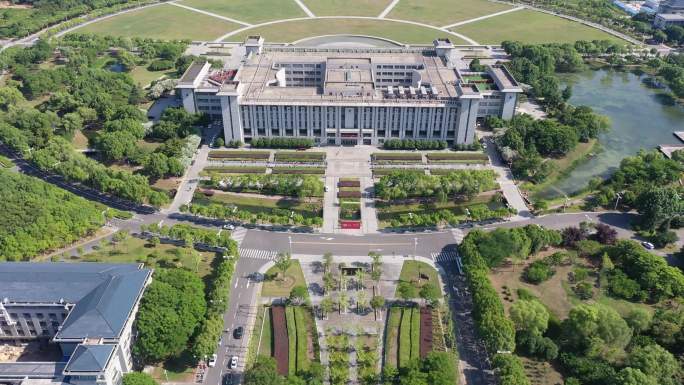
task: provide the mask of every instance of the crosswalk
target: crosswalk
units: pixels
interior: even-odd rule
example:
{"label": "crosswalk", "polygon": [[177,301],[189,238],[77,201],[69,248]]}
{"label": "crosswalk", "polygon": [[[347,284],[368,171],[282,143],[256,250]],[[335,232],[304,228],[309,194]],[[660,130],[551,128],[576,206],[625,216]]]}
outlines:
{"label": "crosswalk", "polygon": [[453,251],[441,251],[443,252],[435,253],[431,253],[431,257],[435,262],[439,262],[456,261],[458,256],[457,252]]}
{"label": "crosswalk", "polygon": [[236,229],[232,231],[231,235],[232,239],[236,241],[238,245],[239,246],[242,242],[246,235],[247,235],[248,229],[243,227],[237,227]]}
{"label": "crosswalk", "polygon": [[465,235],[463,231],[459,228],[452,228],[451,231],[453,237],[456,242],[456,243],[460,244],[462,241]]}
{"label": "crosswalk", "polygon": [[275,260],[279,252],[272,250],[248,249],[240,249],[240,257],[243,258],[261,259],[266,260]]}

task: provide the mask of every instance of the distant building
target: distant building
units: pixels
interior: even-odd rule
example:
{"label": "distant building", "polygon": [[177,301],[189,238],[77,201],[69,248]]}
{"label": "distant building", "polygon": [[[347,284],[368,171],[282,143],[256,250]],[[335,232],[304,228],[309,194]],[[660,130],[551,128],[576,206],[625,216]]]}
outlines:
{"label": "distant building", "polygon": [[150,281],[152,271],[137,264],[68,263],[0,263],[0,345],[19,345],[36,342],[43,347],[51,346],[62,358],[48,357],[41,358],[39,353],[33,352],[33,357],[12,362],[0,362],[0,383],[28,385],[39,384],[104,385],[120,385],[124,373],[131,371],[133,366],[131,348],[134,339],[133,324],[144,289]]}
{"label": "distant building", "polygon": [[673,25],[684,26],[684,0],[663,0],[660,4],[658,11],[654,20],[654,26],[663,29]]}
{"label": "distant building", "polygon": [[476,124],[488,115],[508,119],[514,115],[518,95],[523,90],[504,66],[488,66],[485,72],[469,73],[457,71],[451,60],[456,48],[448,39],[436,39],[432,47],[367,48],[321,48],[265,46],[263,38],[252,35],[244,44],[246,55],[240,67],[211,70],[209,63],[193,63],[178,82],[177,90],[186,111],[207,113],[223,123],[225,139],[247,142],[260,137],[302,137],[314,139],[318,144],[343,145],[369,144],[378,145],[391,138],[432,139],[443,140],[451,144],[472,143]]}

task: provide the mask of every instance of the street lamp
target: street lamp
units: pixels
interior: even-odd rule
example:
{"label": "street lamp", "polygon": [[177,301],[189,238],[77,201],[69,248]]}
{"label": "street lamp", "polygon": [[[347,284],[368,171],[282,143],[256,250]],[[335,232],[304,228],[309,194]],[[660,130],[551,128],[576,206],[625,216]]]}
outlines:
{"label": "street lamp", "polygon": [[417,254],[417,250],[418,238],[414,238],[414,259]]}
{"label": "street lamp", "polygon": [[292,237],[290,236],[288,236],[289,244],[290,256],[292,253]]}

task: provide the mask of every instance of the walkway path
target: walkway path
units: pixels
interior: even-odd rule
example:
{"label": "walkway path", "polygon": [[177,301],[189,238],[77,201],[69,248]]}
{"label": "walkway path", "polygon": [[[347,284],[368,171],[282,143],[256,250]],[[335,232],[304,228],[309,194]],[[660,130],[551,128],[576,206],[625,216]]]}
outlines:
{"label": "walkway path", "polygon": [[186,9],[191,11],[221,19],[227,21],[234,23],[239,24],[246,26],[251,26],[251,24],[234,19],[214,13],[195,8],[185,5],[180,4],[175,1],[173,1],[168,4]]}
{"label": "walkway path", "polygon": [[378,17],[380,19],[381,19],[388,15],[392,10],[399,2],[399,0],[393,0],[382,12]]}
{"label": "walkway path", "polygon": [[199,173],[206,167],[208,156],[210,149],[208,145],[202,145],[199,149],[194,158],[192,165],[188,168],[179,185],[173,201],[170,206],[162,210],[162,213],[177,213],[182,205],[190,203],[200,180]]}
{"label": "walkway path", "polygon": [[329,189],[324,194],[323,221],[322,233],[334,233],[335,231],[338,218],[339,209],[336,203],[337,199],[336,197],[337,189],[337,178],[328,175],[325,179],[325,186]]}
{"label": "walkway path", "polygon": [[518,7],[482,16],[467,20],[462,21],[448,25],[441,27],[447,29],[466,24],[486,19],[509,13],[514,12],[525,9],[524,5]]}
{"label": "walkway path", "polygon": [[487,145],[486,151],[489,157],[492,168],[498,175],[497,180],[502,190],[503,194],[511,208],[515,209],[518,214],[510,219],[516,221],[533,217],[520,191],[515,183],[514,178],[510,169],[503,161],[500,156],[493,141],[489,137],[485,137]]}
{"label": "walkway path", "polygon": [[310,11],[310,10],[302,1],[298,0],[294,0],[299,6],[308,16],[312,18],[316,16]]}
{"label": "walkway path", "polygon": [[361,207],[362,229],[365,234],[378,232],[378,223],[375,205],[374,189],[373,178],[368,176],[360,178],[360,187],[362,192]]}

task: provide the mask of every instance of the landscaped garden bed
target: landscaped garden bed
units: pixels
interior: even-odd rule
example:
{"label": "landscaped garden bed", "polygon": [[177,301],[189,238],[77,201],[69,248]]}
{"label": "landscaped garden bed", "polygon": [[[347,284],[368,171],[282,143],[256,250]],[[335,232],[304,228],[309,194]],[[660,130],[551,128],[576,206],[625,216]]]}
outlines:
{"label": "landscaped garden bed", "polygon": [[437,153],[429,153],[425,155],[429,163],[473,163],[484,164],[488,162],[488,157],[485,153],[465,152],[454,153],[446,152],[441,152]]}
{"label": "landscaped garden bed", "polygon": [[225,191],[252,193],[267,195],[278,195],[304,197],[323,197],[324,185],[319,177],[308,175],[279,175],[267,174],[265,175],[229,175],[222,177],[213,178],[203,184],[208,187]]}
{"label": "landscaped garden bed", "polygon": [[390,164],[395,163],[399,164],[408,163],[422,163],[422,155],[419,153],[375,153],[371,155],[372,163],[383,164]]}
{"label": "landscaped garden bed", "polygon": [[358,190],[360,186],[360,182],[357,178],[352,180],[340,180],[338,183],[338,187],[343,188],[354,188]]}
{"label": "landscaped garden bed", "polygon": [[289,174],[310,175],[321,175],[325,174],[325,168],[319,167],[272,167],[272,174]]}
{"label": "landscaped garden bed", "polygon": [[266,161],[270,158],[270,151],[241,151],[219,150],[214,150],[209,152],[208,156],[210,160],[211,159],[232,160],[237,161],[245,160]]}
{"label": "landscaped garden bed", "polygon": [[202,171],[202,175],[211,175],[212,173],[223,174],[265,174],[267,169],[266,167],[244,166],[209,166]]}
{"label": "landscaped garden bed", "polygon": [[429,352],[433,351],[433,320],[432,309],[428,307],[422,307],[420,310],[420,358],[425,358]]}
{"label": "landscaped garden bed", "polygon": [[409,169],[405,168],[373,168],[372,171],[374,177],[377,177],[391,174],[393,172],[413,172],[421,174],[425,174],[424,170],[422,169],[413,168]]}
{"label": "landscaped garden bed", "polygon": [[275,161],[278,162],[310,163],[320,163],[326,160],[326,152],[307,152],[285,151],[279,151],[275,153]]}
{"label": "landscaped garden bed", "polygon": [[339,218],[342,220],[352,221],[353,220],[361,220],[361,211],[360,202],[342,200],[340,203],[340,209]]}
{"label": "landscaped garden bed", "polygon": [[361,194],[362,195],[360,191],[353,191],[339,190],[337,194],[338,198],[361,198]]}
{"label": "landscaped garden bed", "polygon": [[290,343],[288,335],[288,331],[286,315],[286,308],[283,306],[273,306],[271,309],[271,316],[273,328],[273,356],[277,364],[277,370],[280,375],[288,376],[290,364],[289,359],[290,355],[289,351],[290,347]]}
{"label": "landscaped garden bed", "polygon": [[349,338],[346,334],[341,334],[339,335],[329,335],[327,338],[327,343],[329,352],[330,374],[330,381],[331,385],[346,385],[349,380],[350,371],[349,358],[350,345]]}

